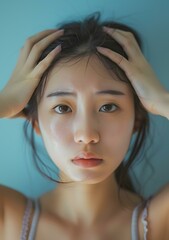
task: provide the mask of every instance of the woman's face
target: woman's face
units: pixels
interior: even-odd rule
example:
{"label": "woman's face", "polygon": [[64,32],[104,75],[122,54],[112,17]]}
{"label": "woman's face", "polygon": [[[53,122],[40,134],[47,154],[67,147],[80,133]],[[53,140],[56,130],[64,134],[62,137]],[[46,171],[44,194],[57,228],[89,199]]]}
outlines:
{"label": "woman's face", "polygon": [[[43,97],[38,107],[38,118],[39,128],[48,153],[51,158],[60,170],[66,180],[72,180],[77,182],[90,183],[94,183],[102,181],[112,174],[117,168],[123,160],[128,149],[133,132],[135,116],[133,97],[131,90],[124,82],[118,81],[113,78],[96,56],[92,56],[88,63],[88,57],[83,58],[79,62],[59,63],[50,73],[46,86]],[[103,160],[101,165],[89,168],[86,168],[75,165],[71,160],[84,151],[91,152]],[[113,90],[122,92],[120,95],[113,94]]]}

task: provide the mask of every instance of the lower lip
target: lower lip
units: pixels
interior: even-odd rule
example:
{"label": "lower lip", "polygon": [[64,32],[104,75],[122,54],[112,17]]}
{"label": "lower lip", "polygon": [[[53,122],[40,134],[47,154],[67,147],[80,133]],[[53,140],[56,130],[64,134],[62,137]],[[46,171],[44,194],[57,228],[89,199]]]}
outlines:
{"label": "lower lip", "polygon": [[75,159],[77,160],[73,160],[73,162],[76,166],[77,165],[87,168],[94,167],[100,165],[102,163],[102,159]]}

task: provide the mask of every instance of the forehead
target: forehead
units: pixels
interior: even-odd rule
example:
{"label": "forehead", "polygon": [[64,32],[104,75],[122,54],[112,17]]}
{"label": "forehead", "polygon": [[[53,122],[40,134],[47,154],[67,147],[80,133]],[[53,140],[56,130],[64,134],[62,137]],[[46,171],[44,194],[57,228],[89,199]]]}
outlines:
{"label": "forehead", "polygon": [[46,90],[52,90],[58,88],[70,89],[75,90],[79,90],[88,88],[93,89],[99,89],[115,87],[119,88],[127,93],[131,91],[129,85],[119,80],[115,73],[109,71],[103,64],[99,59],[98,57],[93,55],[94,56],[88,57],[84,57],[79,60],[71,60],[67,62],[59,62],[51,71],[48,76],[47,84],[46,86]]}

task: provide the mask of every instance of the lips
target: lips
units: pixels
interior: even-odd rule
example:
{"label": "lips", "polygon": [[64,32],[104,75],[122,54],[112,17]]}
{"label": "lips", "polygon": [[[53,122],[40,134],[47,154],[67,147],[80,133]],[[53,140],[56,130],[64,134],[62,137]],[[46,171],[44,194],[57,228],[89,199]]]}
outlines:
{"label": "lips", "polygon": [[76,156],[73,160],[82,159],[98,159],[98,160],[102,158],[99,158],[97,155],[90,152],[81,152],[80,154]]}
{"label": "lips", "polygon": [[72,162],[76,165],[80,165],[78,166],[83,167],[87,168],[96,166],[101,164],[103,160],[96,155],[92,153],[87,152],[83,152],[81,153],[72,160]]}
{"label": "lips", "polygon": [[80,166],[81,167],[88,168],[97,166],[101,164],[103,160],[101,159],[78,159],[71,161],[76,165]]}

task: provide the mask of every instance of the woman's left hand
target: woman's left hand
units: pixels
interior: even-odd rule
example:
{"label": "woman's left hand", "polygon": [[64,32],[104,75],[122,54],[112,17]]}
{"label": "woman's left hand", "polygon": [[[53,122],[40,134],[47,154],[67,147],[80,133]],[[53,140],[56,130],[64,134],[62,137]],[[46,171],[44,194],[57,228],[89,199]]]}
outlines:
{"label": "woman's left hand", "polygon": [[154,114],[157,114],[165,116],[166,114],[168,117],[168,113],[164,113],[164,109],[166,109],[166,105],[169,105],[169,92],[162,86],[160,82],[157,78],[150,65],[144,57],[134,36],[131,32],[124,31],[117,29],[107,28],[107,27],[103,30],[117,41],[121,45],[128,56],[128,60],[121,55],[107,48],[98,47],[97,49],[99,52],[107,57],[117,64],[125,73],[128,78],[131,82],[140,100],[145,108],[150,112]]}

